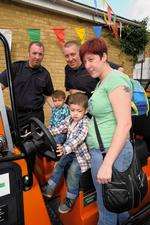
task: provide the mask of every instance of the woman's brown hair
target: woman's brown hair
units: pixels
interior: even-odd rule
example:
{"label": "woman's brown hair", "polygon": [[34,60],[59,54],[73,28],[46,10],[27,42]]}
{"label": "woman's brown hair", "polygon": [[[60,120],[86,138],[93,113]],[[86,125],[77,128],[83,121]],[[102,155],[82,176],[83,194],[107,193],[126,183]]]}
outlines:
{"label": "woman's brown hair", "polygon": [[83,59],[86,53],[88,53],[95,54],[100,56],[100,58],[102,58],[104,53],[108,54],[107,53],[107,46],[104,40],[105,39],[99,38],[93,38],[89,40],[88,40],[83,44],[81,46],[79,52],[81,60],[83,63]]}

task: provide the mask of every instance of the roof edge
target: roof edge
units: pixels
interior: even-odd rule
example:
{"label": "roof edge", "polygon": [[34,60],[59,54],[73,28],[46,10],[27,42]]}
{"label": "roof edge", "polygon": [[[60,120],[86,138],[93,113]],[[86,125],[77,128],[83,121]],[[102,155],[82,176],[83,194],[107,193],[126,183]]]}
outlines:
{"label": "roof edge", "polygon": [[[84,4],[75,2],[76,1],[64,0],[12,0],[10,1],[15,2],[19,4],[26,5],[34,7],[43,9],[44,10],[56,12],[60,14],[66,15],[82,19],[95,23],[106,24],[103,18],[103,13],[107,14],[107,12],[100,9],[95,9],[94,7],[88,6]],[[118,16],[117,15],[116,20],[121,22],[125,24],[131,24],[137,26],[141,26],[141,23],[136,21],[131,20]]]}

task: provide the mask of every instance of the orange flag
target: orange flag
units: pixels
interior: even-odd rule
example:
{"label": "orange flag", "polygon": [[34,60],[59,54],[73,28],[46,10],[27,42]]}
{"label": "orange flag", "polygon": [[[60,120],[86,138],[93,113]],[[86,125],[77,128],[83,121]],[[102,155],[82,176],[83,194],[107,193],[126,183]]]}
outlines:
{"label": "orange flag", "polygon": [[62,28],[53,28],[53,30],[57,38],[58,42],[62,45],[65,43],[65,35],[64,30],[66,29]]}

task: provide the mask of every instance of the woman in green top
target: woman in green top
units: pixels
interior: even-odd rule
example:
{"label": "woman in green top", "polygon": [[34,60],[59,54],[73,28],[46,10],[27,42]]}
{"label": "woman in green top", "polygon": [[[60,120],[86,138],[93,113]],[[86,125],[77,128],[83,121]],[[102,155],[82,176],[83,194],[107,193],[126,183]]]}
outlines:
{"label": "woman in green top", "polygon": [[94,126],[93,117],[90,121],[89,125],[89,129],[87,139],[87,143],[90,150],[91,156],[91,167],[92,175],[97,194],[97,201],[99,209],[99,218],[98,225],[117,225],[117,221],[120,225],[130,215],[126,212],[119,214],[109,212],[103,205],[103,200],[101,188],[101,184],[111,181],[112,172],[112,168],[113,164],[119,171],[123,171],[127,169],[131,162],[133,153],[133,149],[131,144],[129,140],[129,133],[131,126],[131,89],[130,82],[128,76],[121,72],[117,70],[113,70],[109,65],[107,61],[107,47],[103,39],[94,38],[89,40],[82,45],[80,49],[80,57],[91,77],[96,78],[98,77],[100,80],[93,94],[89,100],[89,106],[90,114],[95,117],[105,150],[106,154],[104,161],[101,153],[97,139]]}

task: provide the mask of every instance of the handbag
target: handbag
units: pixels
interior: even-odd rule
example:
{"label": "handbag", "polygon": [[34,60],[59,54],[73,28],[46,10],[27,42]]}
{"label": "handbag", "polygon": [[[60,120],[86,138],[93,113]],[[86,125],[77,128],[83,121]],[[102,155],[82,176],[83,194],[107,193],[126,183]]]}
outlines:
{"label": "handbag", "polygon": [[[128,169],[122,172],[119,172],[113,165],[112,172],[112,177],[111,182],[105,183],[107,184],[102,184],[102,192],[104,205],[106,209],[112,212],[117,213],[121,213],[129,210],[138,206],[142,201],[146,194],[148,190],[148,184],[146,175],[143,171],[139,162],[136,156],[135,146],[134,148],[133,146],[133,158],[131,163]],[[94,121],[95,130],[100,149],[102,152],[103,158],[104,160],[105,155],[103,143],[98,128],[95,117],[94,118],[93,117]]]}

